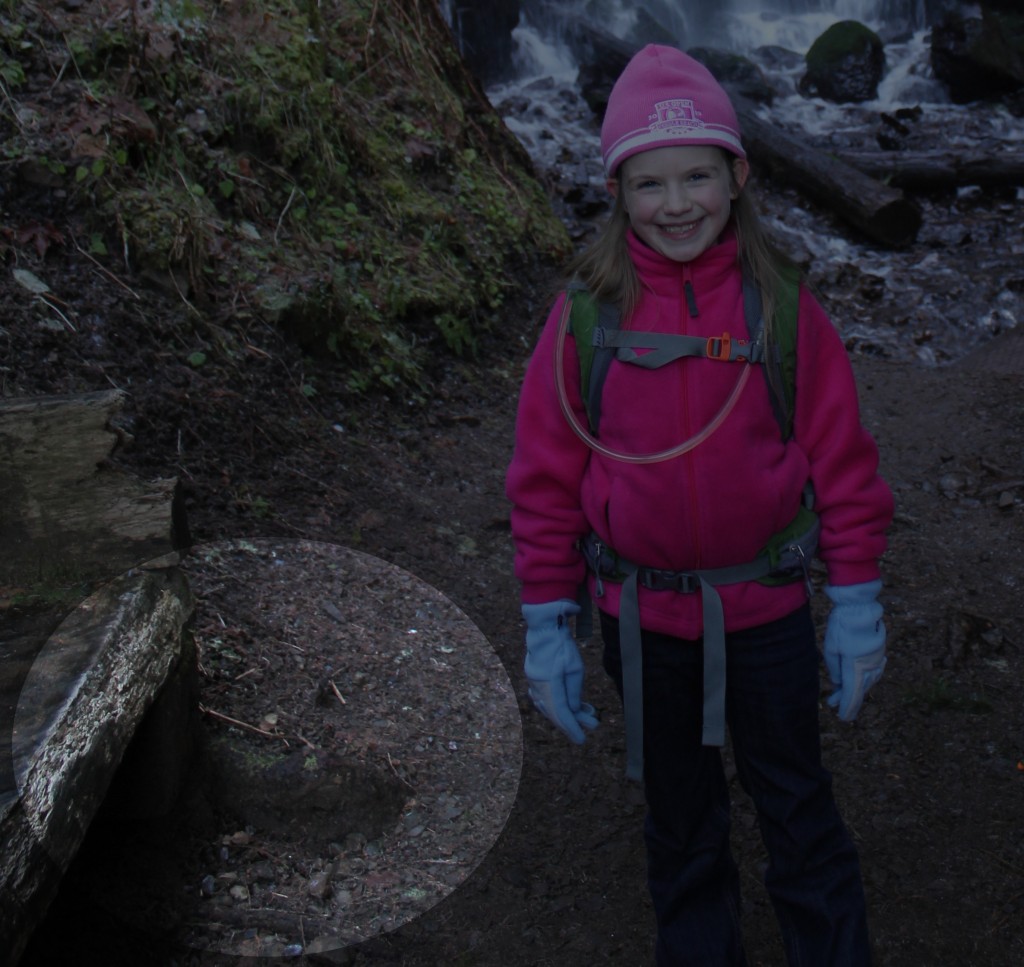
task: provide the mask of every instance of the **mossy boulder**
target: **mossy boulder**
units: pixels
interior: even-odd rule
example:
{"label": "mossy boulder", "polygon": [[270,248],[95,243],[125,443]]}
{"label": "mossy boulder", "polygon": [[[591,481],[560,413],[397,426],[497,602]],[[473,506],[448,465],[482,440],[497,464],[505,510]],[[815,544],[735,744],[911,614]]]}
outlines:
{"label": "mossy boulder", "polygon": [[799,82],[799,91],[806,96],[818,96],[837,103],[856,103],[874,99],[886,67],[883,43],[876,33],[859,21],[845,20],[832,25],[812,44],[806,55],[806,72]]}

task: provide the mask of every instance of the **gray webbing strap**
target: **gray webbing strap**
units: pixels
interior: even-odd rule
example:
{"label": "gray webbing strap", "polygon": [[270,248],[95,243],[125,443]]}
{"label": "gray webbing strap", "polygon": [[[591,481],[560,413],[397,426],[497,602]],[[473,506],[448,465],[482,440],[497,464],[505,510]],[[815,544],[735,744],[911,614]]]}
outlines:
{"label": "gray webbing strap", "polygon": [[642,651],[637,581],[639,571],[634,570],[623,583],[620,599],[620,639],[623,685],[623,700],[626,740],[626,777],[640,782],[643,772],[643,696]]}
{"label": "gray webbing strap", "polygon": [[[752,344],[746,340],[734,339],[727,334],[711,338],[680,334],[635,331],[607,328],[598,326],[593,331],[593,344],[598,348],[616,348],[616,357],[619,361],[650,369],[659,368],[678,359],[689,357],[701,357],[724,361],[759,362],[762,350],[759,342]],[[650,350],[642,354],[636,353],[635,348]]]}
{"label": "gray webbing strap", "polygon": [[598,596],[602,593],[602,578],[623,582],[619,605],[619,628],[623,683],[623,699],[626,739],[626,778],[640,780],[643,772],[643,661],[638,587],[639,583],[657,590],[695,591],[697,586],[701,588],[703,615],[703,682],[702,745],[718,747],[725,746],[726,656],[724,610],[716,585],[758,580],[781,570],[805,569],[813,548],[804,549],[797,540],[787,547],[774,567],[766,553],[745,564],[686,572],[670,572],[638,567],[610,553],[592,533],[580,546],[598,581]]}
{"label": "gray webbing strap", "polygon": [[[641,780],[643,771],[643,689],[641,632],[638,593],[639,569],[634,569],[624,581],[620,598],[619,626],[623,682],[623,699],[626,739],[626,774],[628,779]],[[702,745],[723,747],[725,743],[725,712],[726,660],[724,614],[720,596],[711,581],[700,577],[704,618],[703,649],[703,690]]]}
{"label": "gray webbing strap", "polygon": [[726,649],[723,606],[719,595],[714,586],[702,577],[700,581],[701,587],[704,625],[703,642],[703,699],[702,744],[706,746],[723,747],[725,742]]}
{"label": "gray webbing strap", "polygon": [[[703,357],[707,355],[707,338],[663,333],[640,333],[618,330],[604,334],[602,345],[617,348],[616,358],[621,361],[649,369],[659,368],[675,360],[687,357]],[[642,354],[635,352],[633,347],[651,350]]]}
{"label": "gray webbing strap", "polygon": [[[612,555],[609,569],[602,570],[602,546],[594,534],[580,543],[597,580],[597,596],[602,595],[602,576],[623,582],[620,604],[620,634],[627,755],[627,778],[641,779],[643,768],[643,668],[638,586],[642,571],[645,586],[688,592],[701,588],[704,622],[702,744],[721,747],[725,744],[726,655],[723,606],[715,585],[755,580],[795,567],[802,568],[810,592],[807,564],[817,542],[816,531],[812,545],[791,544],[773,568],[765,554],[746,565],[694,572],[668,572],[636,567]],[[618,309],[601,302],[597,326],[592,329],[592,345],[599,349],[615,349],[615,359],[653,370],[683,357],[703,357],[719,361],[764,362],[766,354],[762,303],[759,289],[745,274],[743,289],[744,314],[748,339],[732,339],[727,332],[720,337],[705,338],[685,334],[638,332],[620,329]],[[598,426],[603,378],[611,359],[611,353],[597,353],[590,379],[588,410],[592,427]],[[591,634],[591,601],[588,593],[580,595],[583,611],[577,620],[576,637],[582,638]],[[691,315],[698,315],[692,300],[692,288],[686,290]],[[576,280],[569,289],[586,291],[586,287]],[[772,393],[773,410],[778,403]]]}

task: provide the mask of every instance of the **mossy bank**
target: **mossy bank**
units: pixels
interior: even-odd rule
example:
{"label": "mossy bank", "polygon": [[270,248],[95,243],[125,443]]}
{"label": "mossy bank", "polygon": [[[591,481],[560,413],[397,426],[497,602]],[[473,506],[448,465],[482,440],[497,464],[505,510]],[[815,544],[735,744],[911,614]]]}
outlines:
{"label": "mossy bank", "polygon": [[[569,242],[524,154],[464,67],[434,0],[89,0],[0,0],[0,158],[8,184],[0,233],[0,257],[28,267],[56,247],[77,246],[115,277],[147,281],[179,295],[191,324],[219,326],[233,315],[254,313],[280,326],[312,353],[334,353],[345,362],[352,391],[400,385],[415,391],[438,356],[473,354],[479,335],[497,329],[508,292],[540,264],[552,264],[567,255]],[[201,367],[205,352],[231,351],[230,340],[211,337],[190,362]]]}

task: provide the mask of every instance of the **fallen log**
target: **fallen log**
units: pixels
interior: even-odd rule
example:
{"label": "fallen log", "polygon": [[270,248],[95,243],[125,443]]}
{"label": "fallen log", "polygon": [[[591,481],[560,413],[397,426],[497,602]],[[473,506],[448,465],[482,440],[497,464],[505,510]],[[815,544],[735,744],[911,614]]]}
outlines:
{"label": "fallen log", "polygon": [[167,811],[178,791],[196,734],[196,664],[191,639],[185,632],[193,610],[192,598],[180,571],[133,571],[103,586],[72,612],[40,650],[33,641],[15,650],[33,657],[19,699],[6,705],[10,720],[3,722],[4,788],[0,788],[0,944],[5,964],[15,964],[48,908],[142,723],[156,721],[146,749],[136,757],[145,765],[142,774],[136,771],[130,785],[145,796],[144,808]]}
{"label": "fallen log", "polygon": [[736,106],[746,150],[777,177],[791,184],[812,201],[837,214],[873,241],[892,247],[906,247],[915,240],[922,221],[922,210],[899,189],[875,179],[837,157],[824,151],[762,119],[751,102],[734,92],[729,92]]}
{"label": "fallen log", "polygon": [[[187,630],[194,606],[184,578],[173,566],[189,538],[175,480],[140,481],[107,465],[122,435],[112,423],[125,395],[111,391],[74,396],[0,400],[0,604],[0,859],[0,950],[5,964],[15,965],[33,930],[40,923],[84,837],[123,762],[132,766],[124,808],[158,816],[170,809],[182,783],[197,719],[197,676],[194,648]],[[56,603],[68,589],[93,591],[74,609]]]}
{"label": "fallen log", "polygon": [[0,400],[0,546],[5,550],[0,561],[0,585],[42,584],[52,580],[94,579],[116,575],[141,562],[187,546],[188,536],[177,480],[172,478],[143,482],[106,465],[122,435],[111,422],[125,402],[121,391],[103,391],[79,395]]}
{"label": "fallen log", "polygon": [[1001,152],[974,153],[879,151],[841,151],[838,156],[844,162],[872,177],[898,188],[922,192],[947,190],[974,185],[987,188],[1024,187],[1024,155]]}

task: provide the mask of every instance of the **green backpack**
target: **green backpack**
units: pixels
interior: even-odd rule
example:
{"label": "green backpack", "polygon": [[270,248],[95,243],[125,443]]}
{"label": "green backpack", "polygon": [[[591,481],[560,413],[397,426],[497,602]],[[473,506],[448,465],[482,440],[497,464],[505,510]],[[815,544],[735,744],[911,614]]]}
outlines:
{"label": "green backpack", "polygon": [[[784,442],[792,437],[795,400],[797,324],[799,293],[799,271],[795,269],[783,270],[783,282],[775,321],[773,345],[766,348],[760,290],[750,279],[743,279],[744,310],[749,340],[732,339],[728,334],[714,338],[644,332],[636,333],[620,329],[620,313],[614,305],[598,301],[584,286],[572,282],[566,291],[570,300],[570,330],[574,336],[581,369],[581,394],[584,400],[591,434],[598,437],[603,384],[613,358],[653,369],[685,356],[699,356],[717,360],[763,365],[771,403]],[[810,556],[817,542],[818,525],[812,485],[807,483],[798,515],[761,550],[773,565],[773,572],[758,579],[770,586],[790,582],[791,575],[773,573],[785,554],[797,542]],[[641,347],[650,351],[638,356],[634,349]]]}
{"label": "green backpack", "polygon": [[[704,619],[703,646],[704,666],[703,745],[720,746],[725,743],[725,624],[717,585],[752,580],[768,585],[779,585],[803,578],[811,595],[809,564],[817,546],[820,524],[813,508],[813,491],[808,481],[797,515],[783,530],[772,536],[753,561],[711,570],[672,572],[639,566],[623,559],[593,533],[580,540],[579,547],[595,579],[599,597],[606,579],[621,583],[620,626],[628,778],[641,779],[643,772],[643,701],[641,639],[638,587],[702,593]],[[792,437],[795,394],[797,324],[799,289],[796,272],[786,272],[776,316],[772,346],[766,348],[760,293],[756,285],[744,279],[744,310],[749,340],[732,339],[727,333],[713,339],[662,333],[634,333],[620,328],[620,314],[615,307],[597,300],[583,287],[570,285],[567,295],[570,300],[569,327],[574,336],[581,367],[581,390],[592,436],[598,437],[603,383],[612,359],[653,369],[688,355],[763,366],[773,409],[784,441]],[[581,639],[592,632],[592,608],[586,584],[580,591],[581,612],[574,633]]]}
{"label": "green backpack", "polygon": [[[692,336],[657,333],[637,333],[620,329],[620,312],[614,305],[599,301],[580,283],[571,283],[566,291],[570,301],[570,330],[574,336],[581,369],[581,390],[587,412],[590,432],[597,437],[600,420],[603,384],[613,358],[648,368],[656,368],[685,356],[701,356],[717,360],[763,364],[774,414],[779,423],[783,441],[792,436],[795,396],[797,324],[799,293],[799,276],[796,269],[783,271],[783,281],[775,323],[773,344],[766,348],[760,290],[751,280],[743,278],[744,310],[749,340],[732,339],[728,334],[710,339]],[[639,356],[633,349],[641,347],[651,351]]]}

